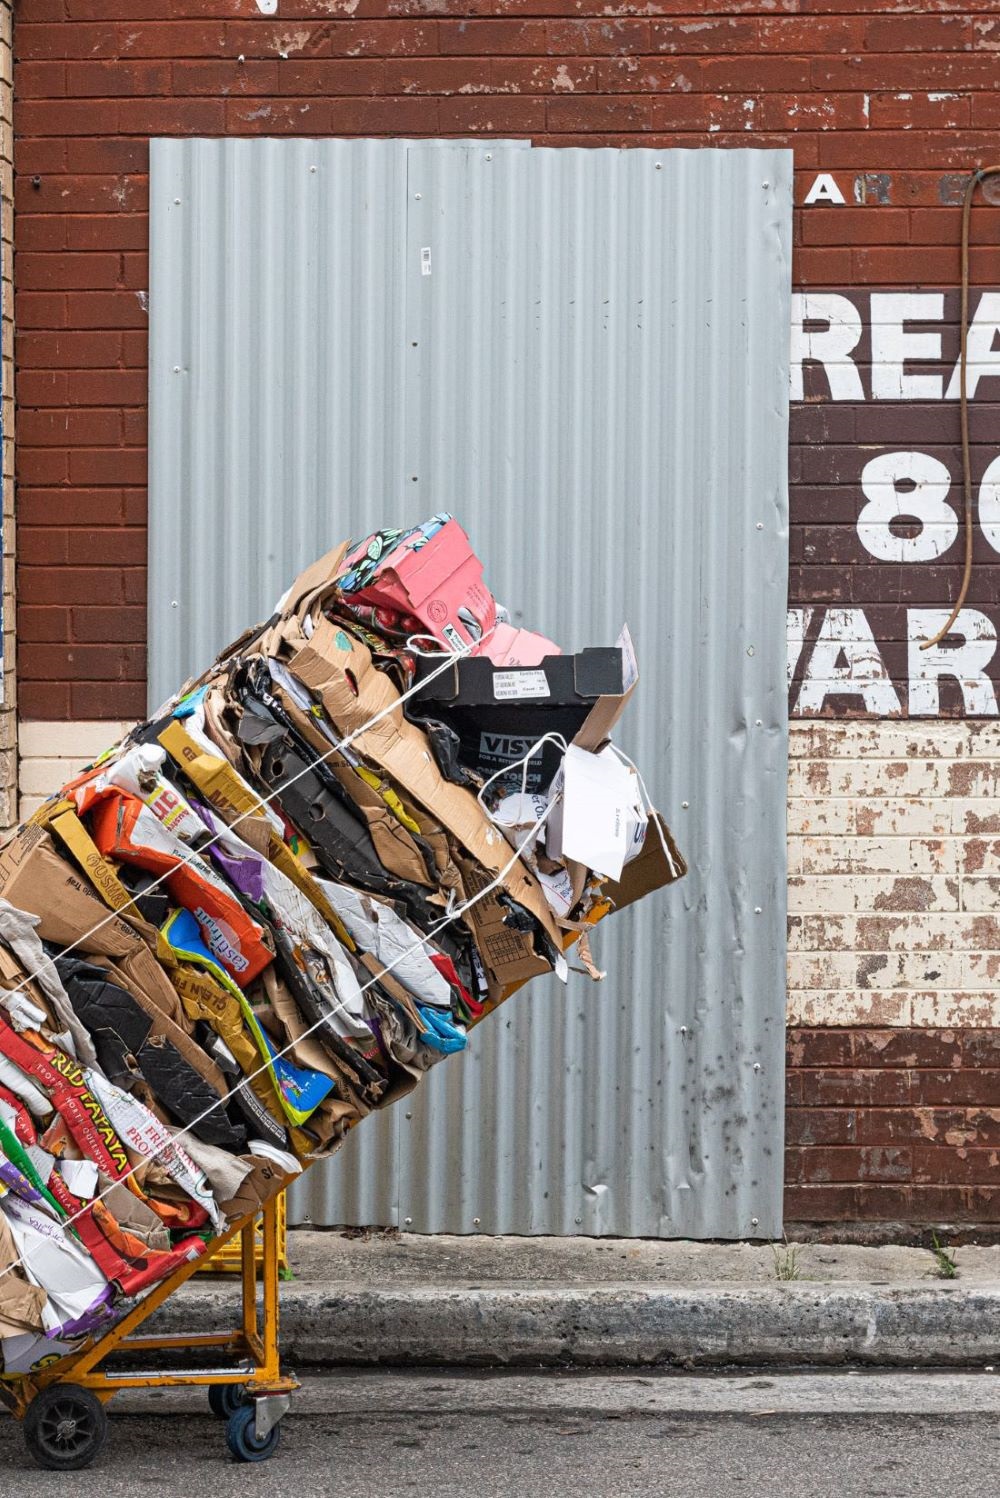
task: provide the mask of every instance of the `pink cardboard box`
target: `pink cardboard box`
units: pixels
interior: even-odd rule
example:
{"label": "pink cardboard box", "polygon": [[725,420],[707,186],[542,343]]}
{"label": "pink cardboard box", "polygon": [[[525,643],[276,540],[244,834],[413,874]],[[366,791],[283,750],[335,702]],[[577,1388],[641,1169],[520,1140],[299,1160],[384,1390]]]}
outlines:
{"label": "pink cardboard box", "polygon": [[475,645],[496,623],[496,602],[483,580],[482,564],[472,551],[467,535],[456,520],[450,519],[429,538],[419,530],[388,552],[365,586],[349,595],[351,602],[395,609],[418,620],[425,630],[444,645],[454,649]]}

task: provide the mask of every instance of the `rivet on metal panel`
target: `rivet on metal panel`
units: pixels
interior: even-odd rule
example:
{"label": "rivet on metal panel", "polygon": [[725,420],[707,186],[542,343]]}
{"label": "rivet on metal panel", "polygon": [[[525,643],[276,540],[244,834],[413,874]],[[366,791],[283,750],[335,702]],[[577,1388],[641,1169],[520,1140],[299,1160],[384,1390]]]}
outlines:
{"label": "rivet on metal panel", "polygon": [[760,717],[755,720],[755,726],[759,727],[763,726]]}
{"label": "rivet on metal panel", "polygon": [[755,1073],[759,1073],[762,1071],[762,1067],[760,1063],[753,1063],[753,1069]]}
{"label": "rivet on metal panel", "polygon": [[756,1217],[751,1217],[751,1226],[756,1228],[759,1224],[759,1219]]}
{"label": "rivet on metal panel", "polygon": [[415,483],[418,482],[418,477],[417,475],[413,475],[412,477],[411,475],[411,481]]}
{"label": "rivet on metal panel", "polygon": [[689,803],[686,799],[681,804],[682,809],[689,809]]}
{"label": "rivet on metal panel", "polygon": [[582,1217],[575,1217],[574,1221],[577,1226],[582,1224]]}
{"label": "rivet on metal panel", "polygon": [[181,372],[181,366],[173,365],[173,371],[175,374]]}
{"label": "rivet on metal panel", "polygon": [[493,158],[492,153],[485,153],[485,160],[488,162],[492,161]]}
{"label": "rivet on metal panel", "polygon": [[769,179],[764,179],[761,184],[763,189],[769,188],[770,184]]}
{"label": "rivet on metal panel", "polygon": [[655,164],[655,170],[659,171],[662,170],[662,163],[658,161]]}
{"label": "rivet on metal panel", "polygon": [[751,645],[747,647],[746,653],[749,657],[753,657],[755,654],[755,647]]}
{"label": "rivet on metal panel", "polygon": [[170,606],[174,609],[178,608],[179,604],[177,600],[172,600]]}
{"label": "rivet on metal panel", "polygon": [[179,197],[174,199],[174,204],[176,205],[180,205],[181,201]]}
{"label": "rivet on metal panel", "polygon": [[762,913],[762,907],[758,906],[754,906],[754,913],[758,915]]}
{"label": "rivet on metal panel", "polygon": [[419,193],[414,193],[414,201],[421,201],[423,195]]}
{"label": "rivet on metal panel", "polygon": [[685,1036],[688,1032],[688,1028],[685,1024],[680,1027],[680,1034]]}
{"label": "rivet on metal panel", "polygon": [[317,166],[314,164],[309,167],[310,173],[317,173]]}
{"label": "rivet on metal panel", "polygon": [[404,1220],[404,1225],[408,1226],[412,1224],[412,1217],[408,1216]]}
{"label": "rivet on metal panel", "polygon": [[481,1218],[477,1217],[473,1219],[473,1224],[476,1228],[480,1226],[480,1219]]}
{"label": "rivet on metal panel", "polygon": [[756,529],[761,532],[764,528],[764,527],[762,522],[756,522]]}
{"label": "rivet on metal panel", "polygon": [[412,1120],[412,1112],[406,1112],[404,1116],[406,1120]]}

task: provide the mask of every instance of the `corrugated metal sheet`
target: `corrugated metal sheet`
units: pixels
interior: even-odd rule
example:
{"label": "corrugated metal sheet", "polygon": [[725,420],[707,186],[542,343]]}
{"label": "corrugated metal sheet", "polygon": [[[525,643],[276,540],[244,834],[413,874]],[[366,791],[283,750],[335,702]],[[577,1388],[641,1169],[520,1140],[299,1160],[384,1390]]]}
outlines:
{"label": "corrugated metal sheet", "polygon": [[344,535],[450,508],[469,528],[497,595],[570,649],[611,640],[626,617],[637,642],[643,681],[621,732],[691,861],[688,879],[600,929],[594,947],[608,980],[537,983],[475,1032],[470,1052],[439,1067],[409,1101],[361,1128],[333,1163],[313,1170],[293,1194],[292,1217],[326,1223],[385,1223],[416,1230],[736,1237],[780,1231],[784,1006],[786,709],[784,644],[791,153],[761,151],[525,150],[450,143],[157,141],[152,176],[150,668],[157,697],[272,602],[298,564]]}

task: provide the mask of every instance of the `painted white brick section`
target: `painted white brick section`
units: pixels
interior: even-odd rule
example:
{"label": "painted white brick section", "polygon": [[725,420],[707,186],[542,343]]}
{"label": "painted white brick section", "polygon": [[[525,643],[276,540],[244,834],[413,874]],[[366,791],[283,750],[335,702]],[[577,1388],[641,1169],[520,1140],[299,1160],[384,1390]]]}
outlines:
{"label": "painted white brick section", "polygon": [[50,794],[118,740],[133,725],[102,720],[75,722],[21,722],[19,729],[19,815],[22,820],[32,814]]}
{"label": "painted white brick section", "polygon": [[901,723],[857,721],[794,723],[790,726],[788,1020],[798,1025],[1000,1026],[1000,727],[994,722]]}

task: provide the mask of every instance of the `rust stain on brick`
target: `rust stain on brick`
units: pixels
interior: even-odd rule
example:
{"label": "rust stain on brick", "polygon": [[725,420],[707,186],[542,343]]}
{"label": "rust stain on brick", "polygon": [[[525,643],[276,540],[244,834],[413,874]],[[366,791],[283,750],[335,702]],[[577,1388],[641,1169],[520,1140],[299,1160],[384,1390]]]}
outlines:
{"label": "rust stain on brick", "polygon": [[874,954],[863,958],[858,962],[857,977],[858,988],[869,989],[873,986],[871,979],[888,967],[888,955],[883,954]]}
{"label": "rust stain on brick", "polygon": [[856,827],[859,836],[873,836],[875,832],[877,814],[875,808],[870,806],[862,806],[856,810]]}
{"label": "rust stain on brick", "polygon": [[913,876],[895,879],[891,888],[877,895],[873,901],[873,909],[884,910],[926,912],[934,907],[934,887],[929,879]]}

